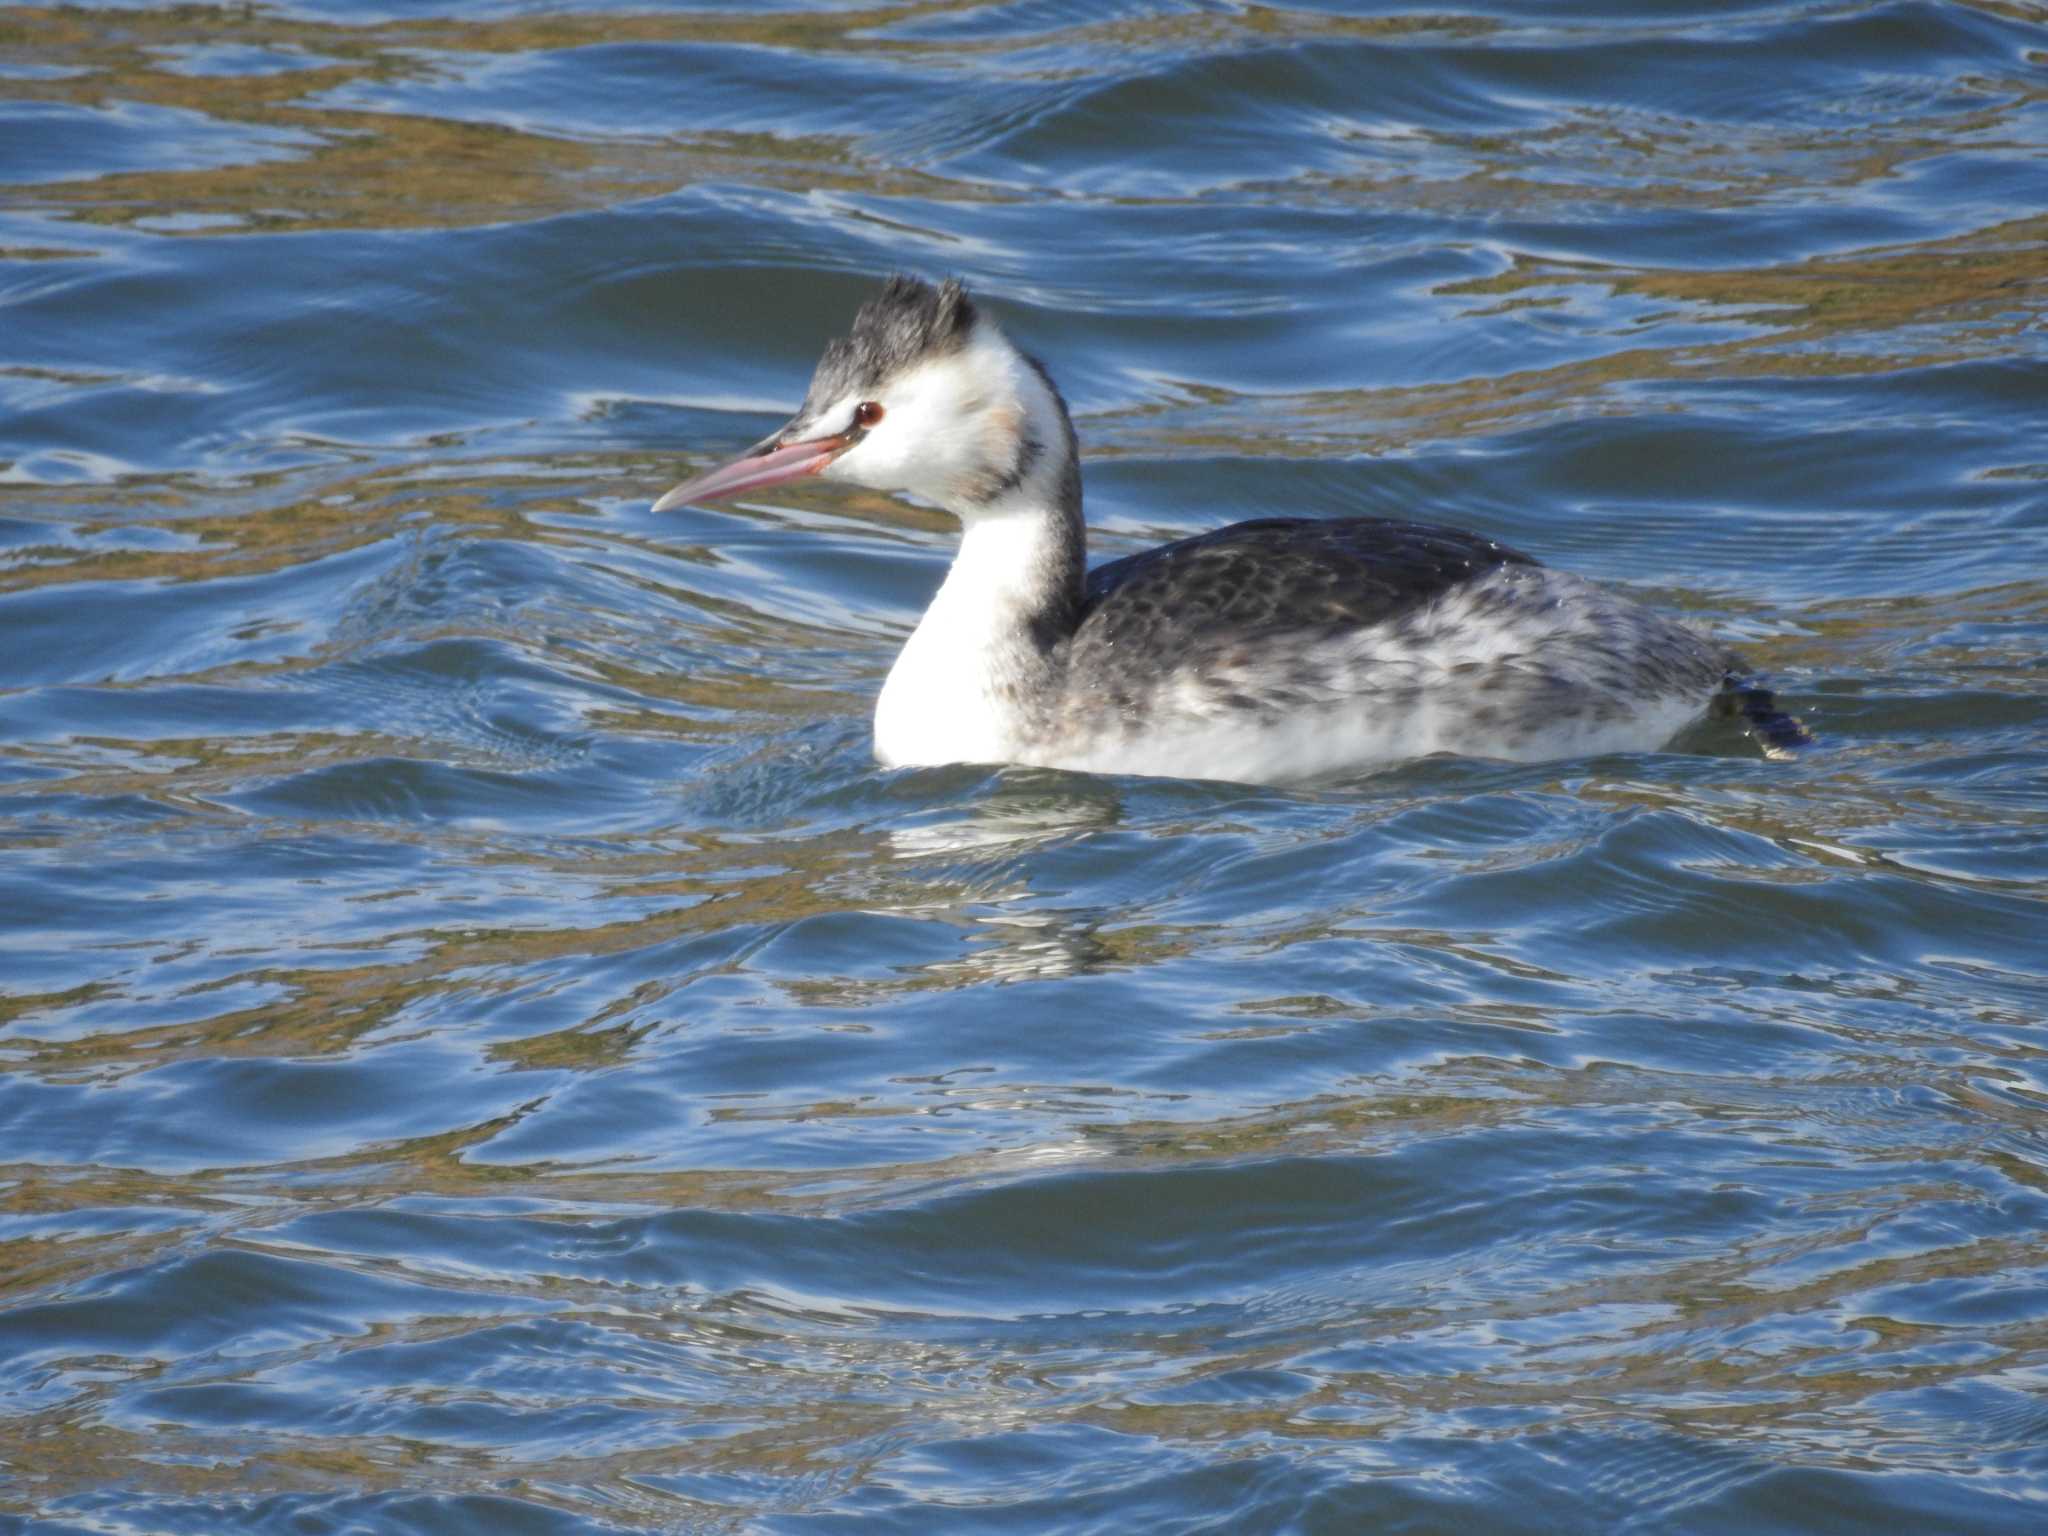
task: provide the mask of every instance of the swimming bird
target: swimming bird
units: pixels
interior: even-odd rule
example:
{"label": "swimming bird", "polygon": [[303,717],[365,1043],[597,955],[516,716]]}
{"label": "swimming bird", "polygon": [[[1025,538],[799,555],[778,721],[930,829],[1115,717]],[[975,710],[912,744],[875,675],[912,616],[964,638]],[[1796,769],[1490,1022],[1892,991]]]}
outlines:
{"label": "swimming bird", "polygon": [[1772,751],[1800,734],[1763,692],[1733,686],[1734,656],[1713,640],[1632,600],[1473,532],[1384,518],[1257,518],[1087,568],[1079,452],[1069,412],[1044,365],[1018,348],[955,280],[935,285],[899,274],[858,311],[849,333],[826,346],[797,414],[739,458],[666,492],[653,511],[728,497],[808,476],[921,497],[954,514],[963,530],[949,573],[890,670],[874,711],[874,752],[883,766],[1020,763],[1096,772],[1269,783],[1307,780],[1439,752],[1527,761],[1658,748],[1711,706],[1745,716]]}

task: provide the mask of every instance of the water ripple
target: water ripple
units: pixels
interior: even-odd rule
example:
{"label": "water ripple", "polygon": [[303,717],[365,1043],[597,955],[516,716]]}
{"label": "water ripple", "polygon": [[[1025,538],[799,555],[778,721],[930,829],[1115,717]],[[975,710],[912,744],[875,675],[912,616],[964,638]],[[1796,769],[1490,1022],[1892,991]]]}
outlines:
{"label": "water ripple", "polygon": [[[2043,1055],[2044,469],[2039,8],[1915,0],[1658,8],[1497,0],[1454,13],[1061,0],[634,12],[603,4],[310,4],[276,9],[18,7],[0,32],[0,1248],[0,1517],[54,1530],[1799,1529],[2033,1530],[2043,1489],[2048,1061]],[[825,338],[889,267],[961,272],[1069,393],[1101,554],[1259,514],[1423,516],[1475,528],[1685,615],[1736,642],[1820,738],[1789,764],[1710,722],[1662,753],[1535,766],[1435,760],[1296,791],[987,769],[877,772],[865,716],[953,541],[931,509],[817,487],[655,517],[652,497],[781,420]]]}

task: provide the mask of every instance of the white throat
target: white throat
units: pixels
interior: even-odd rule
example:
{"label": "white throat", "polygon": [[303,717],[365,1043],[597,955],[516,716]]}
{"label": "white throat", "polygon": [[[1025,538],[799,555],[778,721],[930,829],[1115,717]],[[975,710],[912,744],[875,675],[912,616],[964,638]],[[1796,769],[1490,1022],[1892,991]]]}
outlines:
{"label": "white throat", "polygon": [[1068,568],[1079,556],[1068,549],[1060,518],[1036,506],[981,512],[967,522],[948,576],[890,671],[875,709],[875,754],[884,767],[1012,761],[1027,757],[1037,709],[1057,681],[1056,662],[1031,626],[1061,582],[1074,579]]}

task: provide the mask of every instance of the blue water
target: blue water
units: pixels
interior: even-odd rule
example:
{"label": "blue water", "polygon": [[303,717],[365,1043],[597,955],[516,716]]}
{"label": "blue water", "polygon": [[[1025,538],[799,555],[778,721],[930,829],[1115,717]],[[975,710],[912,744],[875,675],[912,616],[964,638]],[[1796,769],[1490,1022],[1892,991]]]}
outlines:
{"label": "blue water", "polygon": [[[51,1532],[2039,1531],[2048,1475],[2048,15],[2033,2],[1634,5],[1493,0],[1451,11],[1313,4],[914,3],[640,11],[621,3],[310,3],[223,9],[110,5],[0,12],[0,1526]],[[859,301],[889,269],[961,274],[1064,386],[1078,419],[1098,555],[1269,513],[1412,515],[1469,527],[1634,593],[1739,643],[1820,739],[1789,764],[1710,724],[1663,753],[1528,766],[1438,759],[1301,791],[975,768],[882,773],[868,755],[871,697],[949,559],[950,520],[927,507],[813,483],[655,518],[653,497],[776,424]]]}

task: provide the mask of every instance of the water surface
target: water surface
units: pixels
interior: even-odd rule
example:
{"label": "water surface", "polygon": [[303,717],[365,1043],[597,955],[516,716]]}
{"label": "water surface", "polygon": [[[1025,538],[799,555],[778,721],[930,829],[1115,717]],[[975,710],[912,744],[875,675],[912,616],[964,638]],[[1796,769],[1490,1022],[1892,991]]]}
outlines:
{"label": "water surface", "polygon": [[[2035,1531],[2048,1493],[2048,438],[2048,11],[2035,4],[1468,5],[924,3],[642,11],[610,3],[303,4],[222,9],[112,5],[0,10],[0,1521],[42,1531]],[[1269,513],[1417,515],[1470,527],[1625,589],[1739,642],[1821,739],[1793,764],[1704,726],[1664,753],[1529,766],[1437,760],[1298,791],[975,768],[882,773],[867,749],[872,694],[949,558],[949,520],[926,507],[814,485],[654,518],[659,491],[774,426],[853,307],[889,269],[961,274],[1063,383],[1079,423],[1099,554]]]}

